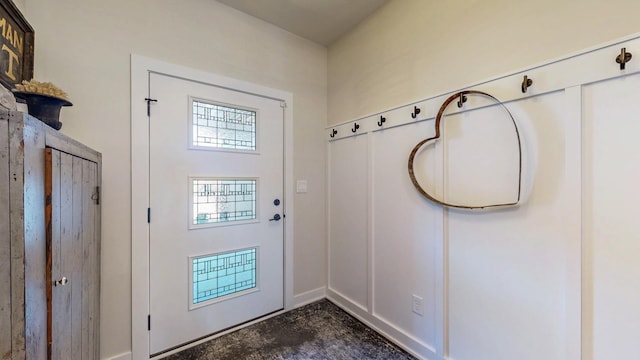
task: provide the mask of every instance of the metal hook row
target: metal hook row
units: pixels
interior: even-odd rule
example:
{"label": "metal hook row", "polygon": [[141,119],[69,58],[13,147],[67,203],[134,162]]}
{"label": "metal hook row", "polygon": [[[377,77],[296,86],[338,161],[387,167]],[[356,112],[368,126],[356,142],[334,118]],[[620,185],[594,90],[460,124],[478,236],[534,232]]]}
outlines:
{"label": "metal hook row", "polygon": [[[525,93],[528,87],[532,85],[533,81],[525,75],[521,88],[523,93]],[[457,103],[458,108],[462,108],[467,101],[467,96],[460,94]],[[411,118],[416,119],[421,112],[421,108],[414,105],[413,110],[411,114]],[[381,114],[377,123],[379,127],[383,126],[387,119],[383,116]],[[356,133],[359,130],[360,126],[357,122],[354,122],[353,127],[351,130],[352,133]],[[331,138],[335,138],[338,132],[334,127],[329,134]]]}
{"label": "metal hook row", "polygon": [[[625,70],[626,63],[630,62],[632,58],[632,54],[629,52],[627,52],[625,47],[622,47],[619,55],[615,58],[615,62],[619,64],[620,70]],[[524,75],[521,85],[521,91],[523,94],[528,92],[528,90],[533,84],[533,79],[529,78],[528,75]],[[457,103],[458,108],[462,108],[467,101],[467,97],[460,93]],[[422,110],[414,104],[413,110],[411,114],[411,118],[416,119]],[[383,126],[387,119],[381,115],[377,124],[380,128]],[[355,134],[361,126],[356,122],[351,130]],[[330,133],[330,137],[333,138],[337,135],[338,131],[334,128]]]}

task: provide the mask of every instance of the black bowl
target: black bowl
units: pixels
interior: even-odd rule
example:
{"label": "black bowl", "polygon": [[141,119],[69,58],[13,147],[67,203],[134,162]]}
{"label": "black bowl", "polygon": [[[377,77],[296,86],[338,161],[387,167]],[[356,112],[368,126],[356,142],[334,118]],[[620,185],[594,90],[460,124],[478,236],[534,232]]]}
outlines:
{"label": "black bowl", "polygon": [[57,130],[61,128],[62,124],[59,120],[60,111],[62,106],[72,106],[72,103],[66,100],[51,96],[42,94],[27,92],[14,91],[15,98],[23,100],[27,105],[29,114],[37,118],[49,126]]}

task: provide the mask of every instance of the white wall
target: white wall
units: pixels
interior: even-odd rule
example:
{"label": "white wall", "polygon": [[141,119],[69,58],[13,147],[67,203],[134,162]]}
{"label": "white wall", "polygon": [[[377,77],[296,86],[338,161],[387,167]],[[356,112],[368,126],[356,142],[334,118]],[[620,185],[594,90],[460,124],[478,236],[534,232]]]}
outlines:
{"label": "white wall", "polygon": [[393,0],[347,35],[329,47],[328,60],[329,125],[377,112],[436,94],[443,93],[525,67],[558,57],[639,31],[633,16],[640,10],[640,2],[624,0],[601,1],[561,0],[520,1],[500,0],[459,0],[449,1]]}
{"label": "white wall", "polygon": [[296,195],[294,204],[296,215],[294,253],[294,293],[299,294],[326,286],[325,159],[323,129],[326,118],[326,48],[315,44],[210,0],[147,0],[125,1],[70,0],[66,1],[22,0],[24,14],[35,29],[35,78],[54,82],[68,92],[74,106],[62,109],[63,132],[101,151],[103,155],[103,200],[101,350],[103,359],[131,350],[131,291],[130,136],[130,54],[134,53],[291,92],[294,97],[294,178],[309,180],[309,193]]}
{"label": "white wall", "polygon": [[13,0],[13,2],[18,8],[21,12],[25,12],[24,11],[25,0]]}

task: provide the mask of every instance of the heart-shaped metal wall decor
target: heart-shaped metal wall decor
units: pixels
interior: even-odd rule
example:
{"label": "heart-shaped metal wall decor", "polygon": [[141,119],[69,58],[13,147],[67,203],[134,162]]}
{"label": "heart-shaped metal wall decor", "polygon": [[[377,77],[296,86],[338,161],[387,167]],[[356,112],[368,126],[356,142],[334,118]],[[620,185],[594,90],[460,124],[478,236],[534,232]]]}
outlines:
{"label": "heart-shaped metal wall decor", "polygon": [[[492,95],[481,91],[473,90],[466,90],[454,94],[447,98],[440,108],[437,114],[435,124],[435,136],[423,140],[414,146],[410,154],[408,162],[408,169],[411,180],[418,192],[428,199],[438,204],[448,207],[470,209],[477,209],[518,205],[521,196],[522,178],[522,148],[519,131],[515,120],[513,116],[505,105]],[[513,124],[517,139],[519,155],[518,160],[518,186],[517,195],[514,201],[493,204],[479,205],[473,205],[455,204],[440,200],[427,192],[418,182],[414,173],[414,159],[419,150],[425,145],[440,138],[440,124],[447,106],[452,102],[459,99],[459,108],[467,99],[467,95],[479,95],[493,100],[503,108]]]}

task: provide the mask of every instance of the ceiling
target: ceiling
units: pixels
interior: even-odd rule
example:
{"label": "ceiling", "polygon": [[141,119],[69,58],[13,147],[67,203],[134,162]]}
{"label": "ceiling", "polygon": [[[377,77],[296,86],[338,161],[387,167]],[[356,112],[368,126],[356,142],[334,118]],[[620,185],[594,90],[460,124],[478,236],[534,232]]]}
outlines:
{"label": "ceiling", "polygon": [[341,36],[354,28],[363,20],[374,12],[389,0],[217,0],[217,1],[282,28],[290,32],[325,46],[329,45]]}

